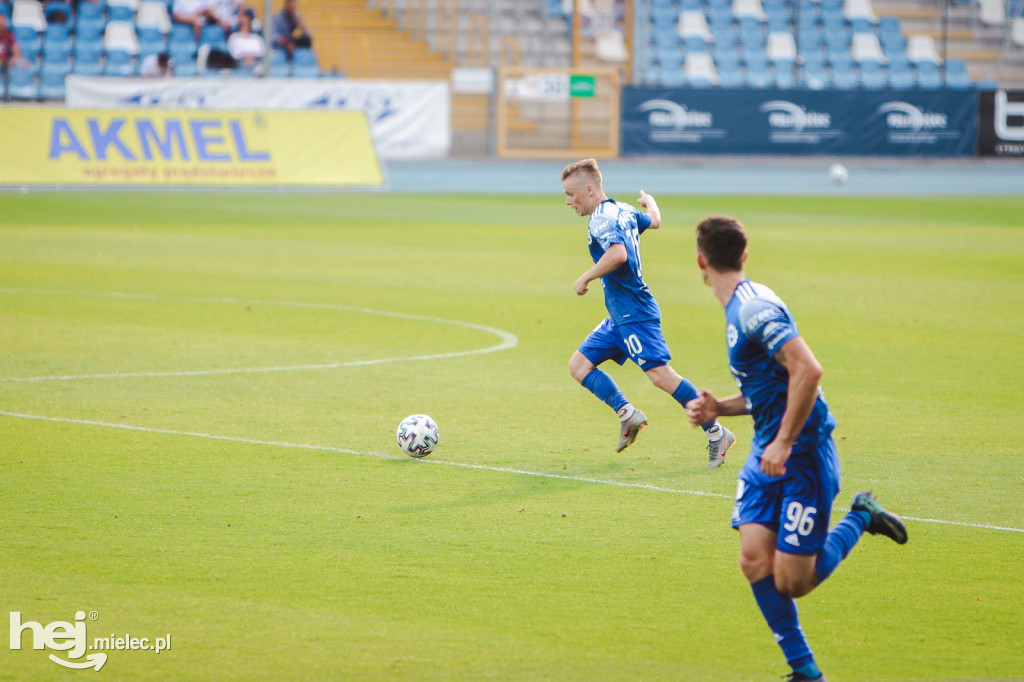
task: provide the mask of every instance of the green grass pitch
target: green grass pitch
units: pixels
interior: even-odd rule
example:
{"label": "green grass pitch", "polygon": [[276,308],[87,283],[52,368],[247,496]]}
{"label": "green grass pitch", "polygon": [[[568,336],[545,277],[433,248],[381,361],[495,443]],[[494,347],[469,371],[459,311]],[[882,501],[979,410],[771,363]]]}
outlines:
{"label": "green grass pitch", "polygon": [[[0,474],[3,480],[0,614],[45,625],[84,613],[89,644],[96,637],[172,638],[169,651],[112,650],[100,673],[64,671],[24,631],[19,651],[0,633],[0,679],[95,679],[552,680],[773,680],[788,670],[737,566],[738,539],[729,525],[732,498],[751,432],[748,418],[730,420],[740,442],[722,469],[706,471],[703,437],[685,425],[682,411],[631,365],[609,371],[652,423],[632,448],[617,455],[615,416],[568,377],[568,356],[605,314],[599,286],[577,298],[571,284],[589,264],[584,221],[563,205],[556,178],[549,196],[0,193]],[[736,214],[752,232],[748,273],[784,297],[822,364],[844,471],[835,519],[859,490],[872,489],[884,505],[908,518],[907,546],[867,535],[827,584],[799,602],[804,629],[829,680],[1024,680],[1024,485],[1021,381],[1024,377],[1024,198],[779,198],[659,196],[666,226],[642,237],[645,276],[659,301],[676,370],[721,395],[734,390],[726,365],[722,312],[694,265],[693,226],[708,213]],[[442,443],[426,461],[404,458],[393,440],[398,421],[420,411],[436,418]],[[609,188],[631,202],[636,189]]]}

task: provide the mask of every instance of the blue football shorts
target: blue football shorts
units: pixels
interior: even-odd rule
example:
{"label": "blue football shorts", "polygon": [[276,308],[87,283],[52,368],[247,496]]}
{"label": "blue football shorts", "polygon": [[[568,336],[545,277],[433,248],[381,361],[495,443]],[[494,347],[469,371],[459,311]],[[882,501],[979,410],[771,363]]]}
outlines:
{"label": "blue football shorts", "polygon": [[[839,491],[838,459],[834,442],[830,436],[819,443],[817,454],[794,454],[786,462],[786,475],[778,478],[760,477],[762,482],[756,483],[740,478],[732,520],[733,528],[749,523],[757,523],[778,532],[777,551],[800,555],[814,555],[821,549],[829,530],[832,503]],[[825,467],[820,462],[829,462]]]}
{"label": "blue football shorts", "polygon": [[614,326],[610,318],[605,318],[586,338],[577,349],[596,367],[608,359],[623,365],[627,359],[631,359],[644,371],[668,364],[671,356],[658,319]]}

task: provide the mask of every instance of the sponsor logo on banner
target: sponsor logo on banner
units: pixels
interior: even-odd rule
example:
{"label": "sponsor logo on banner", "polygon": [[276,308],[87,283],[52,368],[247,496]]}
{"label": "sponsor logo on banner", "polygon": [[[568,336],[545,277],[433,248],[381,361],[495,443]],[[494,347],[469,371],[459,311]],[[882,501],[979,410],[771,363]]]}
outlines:
{"label": "sponsor logo on banner", "polygon": [[767,114],[770,132],[769,136],[770,142],[788,144],[819,144],[823,139],[842,137],[843,131],[832,129],[832,117],[830,113],[810,110],[802,106],[786,100],[773,100],[760,105],[760,112]]}
{"label": "sponsor logo on banner", "polygon": [[903,101],[891,101],[878,106],[877,113],[884,115],[888,132],[887,139],[894,144],[935,144],[940,138],[959,137],[959,131],[948,131],[948,118],[945,113],[928,111]]}
{"label": "sponsor logo on banner", "polygon": [[683,104],[663,99],[652,99],[644,102],[637,107],[637,111],[648,114],[648,121],[650,128],[650,140],[656,142],[677,142],[699,143],[708,138],[720,138],[726,135],[724,130],[714,128],[713,116],[711,112],[692,109]]}
{"label": "sponsor logo on banner", "polygon": [[1011,91],[1000,90],[980,94],[979,113],[978,149],[979,154],[986,156],[1024,157],[1024,91]]}
{"label": "sponsor logo on banner", "polygon": [[6,149],[17,163],[0,164],[0,184],[43,185],[186,186],[378,186],[384,183],[365,115],[361,112],[263,111],[230,111],[151,109],[111,109],[23,108],[0,108],[0,148]]}

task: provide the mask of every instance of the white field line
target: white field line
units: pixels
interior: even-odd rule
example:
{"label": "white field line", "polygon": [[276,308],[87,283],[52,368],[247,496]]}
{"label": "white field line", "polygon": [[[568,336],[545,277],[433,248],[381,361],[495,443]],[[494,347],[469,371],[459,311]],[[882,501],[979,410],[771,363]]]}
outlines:
{"label": "white field line", "polygon": [[[96,292],[0,288],[0,294],[46,295],[215,304],[236,304],[278,306],[352,312],[459,326],[496,335],[502,340],[499,344],[481,349],[440,354],[311,365],[166,372],[147,372],[80,375],[0,378],[0,382],[24,382],[67,381],[85,379],[171,377],[242,373],[318,370],[459,357],[495,352],[515,347],[519,342],[515,335],[496,328],[448,319],[337,305],[300,302],[253,300],[230,298],[178,297],[118,292]],[[76,419],[14,413],[0,410],[0,416],[135,431],[156,434],[191,437],[255,445],[299,449],[401,460],[407,459],[382,453],[363,452],[342,448],[251,439]],[[683,490],[645,484],[546,473],[434,459],[422,460],[433,464],[519,475],[688,495],[731,499],[730,496],[702,491]],[[1024,529],[999,526],[903,516],[904,520],[1011,532],[1024,533]]]}
{"label": "white field line", "polygon": [[496,336],[500,339],[499,343],[483,348],[437,354],[384,358],[369,360],[303,365],[197,370],[128,372],[98,374],[21,377],[0,377],[0,383],[16,383],[102,379],[178,377],[277,372],[326,370],[348,367],[359,367],[402,362],[413,362],[462,357],[497,352],[515,347],[519,343],[516,336],[501,329],[457,320],[337,305],[282,301],[252,300],[229,298],[174,297],[116,292],[96,292],[14,289],[0,289],[0,294],[52,295],[70,297],[85,297],[208,304],[272,306],[315,309],[365,314],[417,321],[451,325],[480,331]]}
{"label": "white field line", "polygon": [[[81,419],[53,417],[12,412],[0,410],[0,415],[4,417],[116,429],[153,434],[187,437],[252,445],[275,447],[371,457],[381,459],[410,461],[409,458],[374,452],[368,452],[336,447],[263,440],[167,429],[162,429]],[[611,480],[548,473],[429,458],[424,458],[418,462],[514,475],[551,479],[675,494],[726,499],[733,499],[730,495]],[[903,520],[989,530],[1024,533],[1024,528],[1020,528],[902,516]]]}

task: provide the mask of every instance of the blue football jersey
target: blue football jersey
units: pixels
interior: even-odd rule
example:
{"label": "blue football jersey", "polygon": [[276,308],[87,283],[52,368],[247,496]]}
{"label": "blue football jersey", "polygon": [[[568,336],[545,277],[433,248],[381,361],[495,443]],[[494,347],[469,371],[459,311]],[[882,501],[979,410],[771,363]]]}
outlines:
{"label": "blue football jersey", "polygon": [[[758,454],[776,437],[787,403],[789,377],[788,370],[773,358],[784,344],[799,335],[796,323],[784,302],[768,287],[746,280],[739,284],[726,307],[727,337],[730,370],[745,399],[747,408],[754,420],[754,438],[751,449]],[[828,438],[836,423],[830,413],[820,388],[810,416],[793,446],[793,453],[810,453],[814,451],[820,438]]]}
{"label": "blue football jersey", "polygon": [[639,247],[639,236],[651,225],[651,216],[627,204],[606,198],[590,217],[588,235],[589,249],[594,262],[598,261],[612,244],[622,244],[626,249],[628,260],[615,270],[601,278],[607,310],[612,321],[616,325],[661,318],[659,306],[643,279]]}

